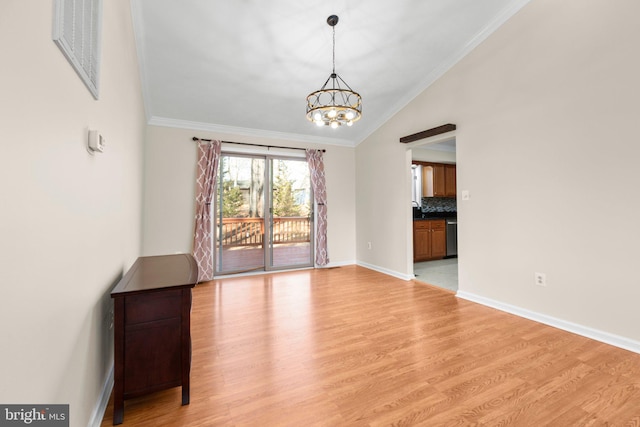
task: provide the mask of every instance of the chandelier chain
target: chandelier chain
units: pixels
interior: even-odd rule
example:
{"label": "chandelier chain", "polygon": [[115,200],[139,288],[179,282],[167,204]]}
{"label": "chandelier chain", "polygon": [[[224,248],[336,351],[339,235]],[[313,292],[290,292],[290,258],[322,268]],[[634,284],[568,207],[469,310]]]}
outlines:
{"label": "chandelier chain", "polygon": [[332,49],[333,53],[333,68],[332,73],[335,74],[335,26],[332,26],[333,34],[333,47]]}

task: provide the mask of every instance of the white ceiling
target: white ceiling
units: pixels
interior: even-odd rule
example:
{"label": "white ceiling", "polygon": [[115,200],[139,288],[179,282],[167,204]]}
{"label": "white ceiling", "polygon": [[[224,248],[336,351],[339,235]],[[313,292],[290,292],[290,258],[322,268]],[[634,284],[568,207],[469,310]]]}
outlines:
{"label": "white ceiling", "polygon": [[[521,8],[530,0],[372,0],[365,1],[331,0],[318,1],[284,0],[131,0],[146,111],[150,123],[200,130],[353,146],[362,141]],[[306,96],[321,87],[332,71],[332,30],[325,19],[333,13],[340,19],[336,27],[336,71],[363,99],[363,118],[351,127],[319,128],[305,118]]]}

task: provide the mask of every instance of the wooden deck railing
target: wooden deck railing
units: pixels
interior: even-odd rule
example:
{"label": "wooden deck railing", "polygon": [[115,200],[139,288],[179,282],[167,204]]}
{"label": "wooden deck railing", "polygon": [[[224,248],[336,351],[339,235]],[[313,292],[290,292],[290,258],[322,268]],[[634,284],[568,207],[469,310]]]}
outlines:
{"label": "wooden deck railing", "polygon": [[[263,245],[263,238],[265,230],[264,225],[264,219],[260,218],[224,218],[222,221],[222,246],[259,246]],[[310,221],[309,217],[277,217],[273,219],[273,243],[297,243],[310,241]]]}
{"label": "wooden deck railing", "polygon": [[309,217],[275,217],[273,220],[273,243],[287,243],[310,242],[310,221]]}
{"label": "wooden deck railing", "polygon": [[261,218],[224,218],[222,221],[222,246],[251,246],[262,245],[262,241],[264,233],[264,220]]}

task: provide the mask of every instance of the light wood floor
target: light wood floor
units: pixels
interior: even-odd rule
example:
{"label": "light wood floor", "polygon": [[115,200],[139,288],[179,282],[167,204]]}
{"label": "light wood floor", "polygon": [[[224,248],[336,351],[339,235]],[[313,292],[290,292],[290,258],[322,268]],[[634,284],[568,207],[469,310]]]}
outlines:
{"label": "light wood floor", "polygon": [[[640,426],[640,355],[629,352],[460,299],[452,293],[415,281],[403,281],[360,267],[352,266],[330,269],[300,271],[220,280],[196,286],[193,296],[192,331],[191,405],[180,406],[180,387],[126,401],[124,426],[435,426],[443,425],[540,426]],[[101,426],[112,425],[112,401]]]}

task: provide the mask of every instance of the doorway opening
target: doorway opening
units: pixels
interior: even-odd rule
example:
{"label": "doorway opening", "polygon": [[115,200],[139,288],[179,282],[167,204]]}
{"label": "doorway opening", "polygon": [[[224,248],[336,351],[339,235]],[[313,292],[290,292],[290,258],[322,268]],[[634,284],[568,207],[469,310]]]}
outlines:
{"label": "doorway opening", "polygon": [[314,229],[313,224],[313,197],[307,160],[301,158],[222,153],[220,162],[214,225],[214,257],[215,275],[309,267],[313,266]]}
{"label": "doorway opening", "polygon": [[[412,222],[413,248],[411,252],[414,276],[416,280],[453,291],[458,291],[457,224],[457,179],[456,138],[450,134],[425,139],[411,145],[411,190],[412,198],[411,202],[413,214]],[[414,163],[425,165],[440,165],[436,168],[416,167]],[[434,192],[436,178],[442,188]],[[430,238],[424,239],[424,231],[432,231]],[[432,245],[425,255],[424,245],[430,242]],[[453,181],[452,189],[444,183]],[[430,221],[429,226],[417,221]],[[452,170],[452,177],[448,174]]]}
{"label": "doorway opening", "polygon": [[457,257],[453,258],[446,258],[439,260],[426,261],[414,263],[414,275],[416,276],[416,280],[446,289],[456,292],[458,288],[458,262]]}

